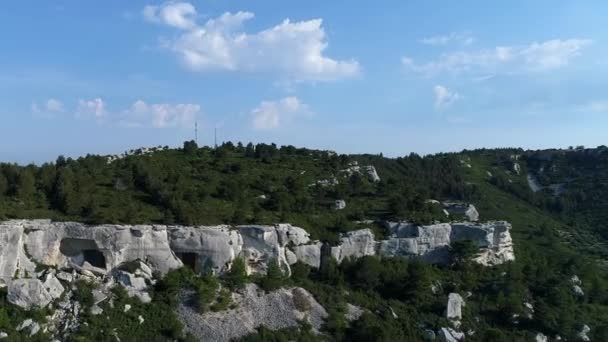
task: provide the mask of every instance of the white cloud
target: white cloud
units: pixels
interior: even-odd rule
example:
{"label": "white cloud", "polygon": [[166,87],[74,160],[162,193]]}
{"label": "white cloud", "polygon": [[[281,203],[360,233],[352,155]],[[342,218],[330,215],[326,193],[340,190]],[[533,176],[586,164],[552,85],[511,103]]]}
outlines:
{"label": "white cloud", "polygon": [[577,107],[578,112],[591,113],[608,113],[608,100],[596,100]]}
{"label": "white cloud", "polygon": [[278,128],[286,121],[297,115],[305,115],[310,114],[308,106],[304,104],[296,97],[287,97],[277,101],[262,101],[259,106],[252,110],[253,122],[253,128],[260,130],[268,130]]}
{"label": "white cloud", "polygon": [[64,111],[64,107],[62,102],[58,100],[51,98],[52,99],[48,99],[46,103],[46,109],[51,112],[62,112]]}
{"label": "white cloud", "polygon": [[144,17],[151,21],[162,23],[183,30],[177,37],[163,39],[161,46],[174,52],[189,69],[200,72],[211,71],[233,71],[278,73],[288,78],[298,80],[324,81],[356,76],[360,71],[360,66],[356,60],[335,60],[324,55],[328,43],[321,19],[293,22],[288,19],[277,25],[254,33],[244,32],[243,24],[254,17],[253,13],[240,11],[236,13],[227,12],[200,25],[195,22],[196,9],[189,3],[168,2],[159,7],[147,6],[144,10]]}
{"label": "white cloud", "polygon": [[451,43],[456,43],[464,45],[470,45],[476,40],[470,33],[466,32],[452,32],[445,35],[441,35],[433,36],[421,39],[420,42],[421,44],[436,46],[447,45]]}
{"label": "white cloud", "polygon": [[98,120],[103,119],[106,114],[105,105],[102,99],[97,98],[90,100],[82,100],[84,99],[79,100],[78,105],[76,112],[76,117],[81,118],[93,117]]}
{"label": "white cloud", "polygon": [[446,72],[464,72],[469,71],[496,72],[500,70],[519,71],[528,71],[537,72],[551,70],[566,66],[576,57],[580,55],[582,50],[593,41],[586,39],[568,39],[564,40],[556,39],[538,43],[534,43],[524,46],[499,46],[494,48],[474,51],[464,51],[447,53],[440,56],[438,60],[422,63],[416,63],[409,57],[403,57],[401,61],[404,66],[413,71],[431,76]]}
{"label": "white cloud", "polygon": [[197,116],[201,110],[200,105],[194,104],[148,104],[142,100],[138,100],[128,109],[123,112],[119,120],[121,124],[128,126],[145,126],[150,125],[156,128],[181,127],[188,127],[193,126]]}
{"label": "white cloud", "polygon": [[53,114],[60,113],[64,112],[64,106],[62,102],[58,100],[53,98],[49,98],[41,107],[36,103],[32,103],[31,108],[32,113],[37,114],[41,114],[47,116],[53,116]]}
{"label": "white cloud", "polygon": [[161,6],[148,5],[144,7],[142,14],[146,20],[157,23],[161,23],[181,29],[189,29],[195,27],[195,18],[197,13],[195,8],[192,4],[183,2],[168,2]]}
{"label": "white cloud", "polygon": [[457,92],[451,90],[444,86],[440,85],[436,85],[433,90],[435,95],[435,107],[437,110],[441,110],[445,109],[451,105],[461,97]]}

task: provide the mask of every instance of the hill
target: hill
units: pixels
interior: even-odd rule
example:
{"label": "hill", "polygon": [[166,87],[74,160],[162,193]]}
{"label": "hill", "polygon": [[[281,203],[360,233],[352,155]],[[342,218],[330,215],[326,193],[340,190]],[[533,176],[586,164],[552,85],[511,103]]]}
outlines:
{"label": "hill", "polygon": [[[55,163],[38,166],[0,165],[0,219],[50,218],[59,221],[76,221],[90,223],[214,225],[219,224],[272,224],[287,221],[308,231],[313,238],[335,246],[343,233],[370,226],[378,240],[389,234],[385,226],[374,222],[406,220],[418,224],[462,220],[457,213],[447,217],[436,201],[459,201],[475,204],[481,220],[506,220],[511,222],[516,261],[488,268],[472,263],[466,244],[453,246],[453,263],[432,266],[419,260],[373,256],[322,265],[319,269],[296,263],[289,279],[271,274],[246,279],[272,288],[298,286],[308,290],[329,313],[320,335],[311,334],[309,326],[273,331],[263,328],[246,340],[420,341],[450,325],[444,311],[451,293],[460,293],[466,302],[458,329],[466,334],[466,341],[496,341],[533,340],[538,334],[578,341],[584,325],[592,328],[587,334],[594,341],[608,340],[608,275],[601,262],[606,257],[606,189],[608,154],[605,148],[538,151],[507,149],[465,151],[458,153],[385,158],[380,155],[338,155],[332,152],[282,146],[226,143],[215,149],[186,142],[182,149],[143,149],[118,157],[88,156],[73,160],[60,157]],[[169,328],[166,322],[178,321],[171,313],[178,288],[207,285],[210,280],[180,271],[157,283],[150,305],[129,300],[150,324],[161,317],[166,323],[145,325],[150,331],[130,330],[131,336],[185,337],[178,323]],[[78,330],[73,339],[103,339],[102,328],[117,326],[120,334],[126,334],[118,312],[110,323],[93,316],[85,318],[90,328]],[[0,306],[0,330],[14,331],[25,313],[5,302]],[[350,304],[363,309],[363,315],[349,324],[343,316]],[[231,277],[221,277],[222,286],[229,287]],[[583,294],[573,290],[578,285]]]}

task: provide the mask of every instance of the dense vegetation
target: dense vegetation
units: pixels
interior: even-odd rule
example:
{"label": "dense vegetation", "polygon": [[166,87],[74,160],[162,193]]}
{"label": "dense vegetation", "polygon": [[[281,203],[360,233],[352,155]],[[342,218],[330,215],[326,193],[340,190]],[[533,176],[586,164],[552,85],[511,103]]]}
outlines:
{"label": "dense vegetation", "polygon": [[[471,249],[466,242],[453,246],[453,263],[439,268],[414,259],[366,257],[337,264],[329,259],[318,271],[302,264],[294,264],[292,277],[287,279],[273,263],[266,277],[246,277],[241,259],[222,279],[195,275],[185,269],[174,271],[155,285],[152,304],[144,305],[118,292],[115,308],[103,307],[110,319],[91,316],[73,340],[104,340],[116,333],[124,340],[188,339],[172,311],[182,290],[191,290],[200,311],[224,309],[231,306],[226,289],[237,290],[246,282],[255,281],[268,292],[282,286],[300,286],[308,289],[330,314],[321,336],[313,335],[308,325],[276,332],[261,328],[258,333],[245,337],[244,341],[423,341],[428,338],[424,330],[449,326],[444,314],[448,293],[457,292],[467,298],[461,331],[475,331],[466,341],[531,341],[538,332],[576,342],[583,323],[593,328],[589,335],[593,341],[608,341],[608,273],[600,261],[607,255],[608,155],[607,148],[545,151],[525,151],[517,149],[480,150],[420,157],[416,155],[392,159],[374,155],[337,155],[328,152],[260,144],[224,144],[215,150],[187,142],[182,149],[159,149],[152,153],[136,153],[110,163],[102,156],[89,156],[73,160],[59,157],[55,163],[38,166],[0,165],[0,218],[49,218],[92,222],[192,224],[291,222],[307,229],[317,238],[334,242],[341,232],[357,228],[357,221],[372,219],[405,219],[422,223],[445,219],[439,207],[427,202],[428,198],[471,201],[477,206],[483,220],[502,219],[512,222],[517,261],[488,269],[470,262]],[[0,330],[12,329],[24,313],[3,302],[0,306]],[[382,179],[379,183],[370,182],[364,174],[342,172],[356,161],[361,165],[374,165]],[[349,303],[366,309],[360,320],[349,323],[343,318]],[[573,293],[571,277],[576,274],[582,281],[583,297]],[[536,177],[544,190],[534,193],[527,182],[528,173]],[[557,195],[548,185],[565,183],[565,191]],[[346,200],[346,209],[338,211],[333,208],[336,199]],[[340,184],[326,187],[318,180],[332,180],[335,176]],[[134,307],[126,314],[122,309],[127,302]],[[136,318],[141,314],[146,320],[141,326]],[[374,227],[376,234],[385,234],[381,227]],[[533,304],[533,312],[524,303]]]}

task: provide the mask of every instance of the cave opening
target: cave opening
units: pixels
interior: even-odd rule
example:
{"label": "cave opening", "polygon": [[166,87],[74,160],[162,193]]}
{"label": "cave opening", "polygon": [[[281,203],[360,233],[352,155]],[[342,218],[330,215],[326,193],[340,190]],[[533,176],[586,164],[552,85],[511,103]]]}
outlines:
{"label": "cave opening", "polygon": [[76,264],[81,266],[86,262],[95,267],[99,268],[106,269],[106,260],[104,254],[99,249],[95,241],[87,239],[66,238],[60,241],[60,252],[71,259]]}
{"label": "cave opening", "polygon": [[197,253],[189,252],[184,252],[182,253],[176,253],[178,257],[182,262],[184,265],[196,271],[198,255]]}
{"label": "cave opening", "polygon": [[83,250],[82,252],[84,259],[84,261],[95,267],[101,268],[104,269],[106,268],[106,263],[105,258],[102,252],[98,250],[90,249],[86,250]]}

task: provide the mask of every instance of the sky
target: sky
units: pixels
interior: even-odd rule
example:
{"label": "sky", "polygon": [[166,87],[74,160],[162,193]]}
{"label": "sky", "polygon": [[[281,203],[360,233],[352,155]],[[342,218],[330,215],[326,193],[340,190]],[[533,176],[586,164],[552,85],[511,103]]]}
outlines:
{"label": "sky", "polygon": [[198,145],[212,145],[216,129],[219,141],[262,142],[334,150],[340,153],[382,153],[386,156],[435,153],[486,147],[519,147],[535,149],[581,145],[591,147],[608,144],[608,29],[605,22],[608,6],[606,1],[515,0],[501,2],[475,1],[284,1],[240,1],[218,0],[182,1],[120,0],[90,1],[75,0],[53,1],[22,0],[2,3],[0,14],[0,161],[24,164],[52,161],[59,155],[117,154],[132,148],[161,145],[178,146],[194,137],[195,122],[199,123]]}

